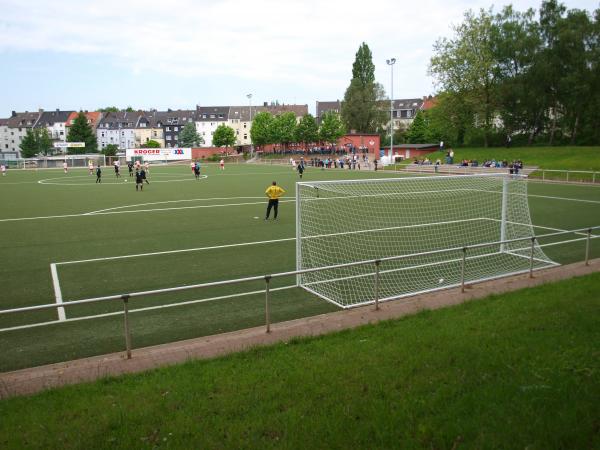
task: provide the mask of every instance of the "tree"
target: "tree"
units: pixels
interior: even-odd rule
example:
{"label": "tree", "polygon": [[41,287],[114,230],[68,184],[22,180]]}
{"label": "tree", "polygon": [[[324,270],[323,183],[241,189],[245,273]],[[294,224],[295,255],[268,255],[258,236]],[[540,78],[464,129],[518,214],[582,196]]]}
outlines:
{"label": "tree", "polygon": [[483,130],[484,146],[488,147],[489,139],[493,125],[493,119],[496,112],[498,80],[493,48],[493,29],[491,12],[482,9],[477,16],[470,10],[464,15],[464,22],[454,28],[455,36],[451,39],[444,38],[437,41],[434,47],[434,54],[430,62],[430,72],[445,91],[456,96],[462,96],[474,111],[476,122]]}
{"label": "tree", "polygon": [[108,107],[102,108],[98,108],[97,110],[98,112],[107,113],[116,113],[120,111],[116,106],[110,106]]}
{"label": "tree", "polygon": [[282,144],[284,148],[287,148],[288,144],[295,140],[296,120],[296,115],[292,112],[287,112],[274,117],[271,126],[271,133],[273,142]]}
{"label": "tree", "polygon": [[102,153],[106,156],[114,156],[117,154],[118,150],[118,145],[114,144],[107,144],[105,148],[102,151]]}
{"label": "tree", "polygon": [[20,145],[21,153],[22,158],[31,158],[35,156],[39,153],[38,140],[37,130],[35,130],[28,128],[25,135],[22,140]]}
{"label": "tree", "polygon": [[140,147],[144,148],[161,148],[160,143],[154,140],[148,140],[148,141]]}
{"label": "tree", "polygon": [[185,147],[196,147],[204,143],[204,140],[197,132],[195,124],[192,122],[188,122],[183,128],[179,136],[179,142],[180,146]]}
{"label": "tree", "polygon": [[405,135],[408,143],[427,143],[427,128],[426,111],[419,111],[408,129]]}
{"label": "tree", "polygon": [[68,154],[74,154],[95,153],[98,151],[97,146],[97,139],[95,134],[91,127],[88,123],[86,115],[82,112],[79,112],[78,116],[74,120],[73,124],[70,128],[67,138],[67,142],[85,142],[85,148],[71,147],[68,148]]}
{"label": "tree", "polygon": [[346,133],[343,122],[338,114],[332,111],[329,111],[323,115],[321,125],[319,129],[319,138],[324,142],[333,144],[337,142]]}
{"label": "tree", "polygon": [[38,148],[38,152],[46,156],[53,153],[53,146],[47,128],[41,128],[43,129],[36,130],[38,134],[37,138]]}
{"label": "tree", "polygon": [[214,133],[212,141],[214,146],[219,147],[223,146],[228,147],[235,145],[236,141],[236,137],[234,129],[224,124],[220,124],[217,128]]}
{"label": "tree", "polygon": [[383,87],[379,84],[375,82],[374,71],[375,66],[372,61],[372,54],[367,44],[363,42],[359,48],[353,64],[352,74],[352,78],[344,96],[344,101],[342,105],[342,118],[347,129],[363,133],[372,133],[377,131],[386,120],[386,114],[383,102],[385,95]]}
{"label": "tree", "polygon": [[258,113],[253,118],[250,133],[251,140],[253,144],[260,147],[274,142],[272,131],[272,124],[274,120],[273,116],[268,112],[263,111]]}
{"label": "tree", "polygon": [[318,141],[318,126],[314,117],[310,114],[305,114],[297,125],[295,131],[295,141],[307,145]]}

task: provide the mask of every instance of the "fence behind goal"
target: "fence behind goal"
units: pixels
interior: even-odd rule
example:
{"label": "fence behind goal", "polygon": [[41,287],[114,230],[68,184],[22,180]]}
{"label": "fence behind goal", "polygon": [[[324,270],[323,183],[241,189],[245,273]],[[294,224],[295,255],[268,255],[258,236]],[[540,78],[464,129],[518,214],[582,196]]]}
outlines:
{"label": "fence behind goal", "polygon": [[[332,181],[298,183],[296,195],[297,219],[297,270],[336,265],[357,261],[403,255],[413,256],[388,262],[380,273],[379,297],[384,300],[460,285],[462,257],[462,247],[491,242],[523,238],[534,235],[528,205],[526,180],[517,177],[495,174],[491,175]],[[375,268],[368,266],[351,266],[331,270],[299,274],[297,281],[298,285],[319,296],[344,308],[373,302],[372,282]],[[531,246],[521,241],[481,247],[469,252],[466,264],[473,282],[529,271],[532,251],[535,270],[554,265],[535,241]],[[452,249],[439,253],[418,255],[442,249]]]}

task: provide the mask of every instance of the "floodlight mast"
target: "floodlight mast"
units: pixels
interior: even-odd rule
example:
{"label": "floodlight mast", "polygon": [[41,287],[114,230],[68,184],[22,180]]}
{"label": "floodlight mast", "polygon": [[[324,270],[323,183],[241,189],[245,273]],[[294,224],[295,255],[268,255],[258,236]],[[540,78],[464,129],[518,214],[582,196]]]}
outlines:
{"label": "floodlight mast", "polygon": [[252,93],[250,93],[246,95],[249,100],[249,117],[250,127],[248,130],[248,135],[250,139],[250,149],[251,157],[253,157],[253,145],[251,136],[252,118]]}
{"label": "floodlight mast", "polygon": [[391,84],[390,107],[390,163],[393,156],[393,133],[394,131],[393,112],[394,107],[393,84],[394,79],[393,74],[393,67],[396,62],[396,58],[392,58],[385,61],[390,66],[391,70]]}

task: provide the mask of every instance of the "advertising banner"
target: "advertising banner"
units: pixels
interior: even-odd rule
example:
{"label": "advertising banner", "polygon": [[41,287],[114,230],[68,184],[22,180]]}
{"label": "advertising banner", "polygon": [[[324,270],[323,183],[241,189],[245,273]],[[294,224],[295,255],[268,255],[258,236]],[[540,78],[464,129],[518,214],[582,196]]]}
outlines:
{"label": "advertising banner", "polygon": [[183,160],[187,160],[191,159],[191,148],[140,148],[136,149],[126,149],[126,160],[141,159],[145,161],[160,161]]}

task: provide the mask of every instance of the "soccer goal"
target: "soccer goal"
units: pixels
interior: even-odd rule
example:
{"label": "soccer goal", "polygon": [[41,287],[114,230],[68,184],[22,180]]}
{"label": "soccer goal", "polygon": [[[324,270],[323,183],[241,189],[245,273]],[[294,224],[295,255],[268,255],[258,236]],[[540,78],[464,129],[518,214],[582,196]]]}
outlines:
{"label": "soccer goal", "polygon": [[[403,259],[382,262],[379,271],[379,300],[387,300],[457,286],[461,283],[462,247],[534,236],[529,209],[526,179],[498,174],[491,175],[420,177],[381,179],[308,182],[297,183],[296,193],[297,223],[296,257],[299,270],[405,255]],[[374,302],[374,265],[369,264],[298,274],[297,285],[344,308]],[[465,261],[465,280],[470,283],[530,271],[531,244],[528,240],[469,249]],[[555,265],[535,242],[533,250],[534,270]],[[419,254],[446,249],[455,249],[432,254]]]}

